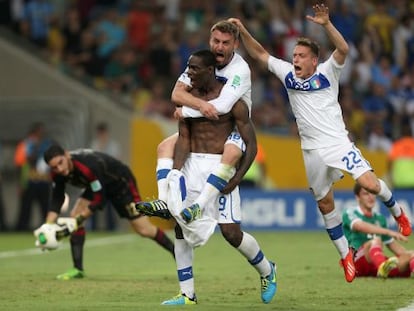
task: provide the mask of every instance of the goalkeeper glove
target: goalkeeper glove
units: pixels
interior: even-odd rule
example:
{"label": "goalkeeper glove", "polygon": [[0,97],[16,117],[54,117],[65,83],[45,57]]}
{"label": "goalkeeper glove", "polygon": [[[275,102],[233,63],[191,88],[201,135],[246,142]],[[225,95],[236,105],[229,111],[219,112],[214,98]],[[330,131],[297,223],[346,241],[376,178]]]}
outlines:
{"label": "goalkeeper glove", "polygon": [[69,217],[59,217],[57,220],[57,224],[61,226],[62,227],[66,227],[70,234],[78,229],[78,223],[76,219],[77,218]]}

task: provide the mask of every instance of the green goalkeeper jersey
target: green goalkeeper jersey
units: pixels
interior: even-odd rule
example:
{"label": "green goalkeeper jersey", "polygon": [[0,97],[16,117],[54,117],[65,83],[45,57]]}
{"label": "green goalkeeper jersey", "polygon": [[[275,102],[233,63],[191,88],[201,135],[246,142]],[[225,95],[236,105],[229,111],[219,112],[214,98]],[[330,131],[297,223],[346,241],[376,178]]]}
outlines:
{"label": "green goalkeeper jersey", "polygon": [[[354,231],[351,230],[351,226],[352,222],[358,219],[371,224],[380,226],[384,228],[388,228],[386,218],[374,210],[372,216],[368,217],[369,216],[364,215],[359,206],[355,207],[346,209],[343,213],[342,216],[344,233],[351,247],[357,250],[366,242],[372,239],[377,235]],[[384,244],[388,244],[393,240],[391,236],[385,235],[380,235],[381,239]]]}

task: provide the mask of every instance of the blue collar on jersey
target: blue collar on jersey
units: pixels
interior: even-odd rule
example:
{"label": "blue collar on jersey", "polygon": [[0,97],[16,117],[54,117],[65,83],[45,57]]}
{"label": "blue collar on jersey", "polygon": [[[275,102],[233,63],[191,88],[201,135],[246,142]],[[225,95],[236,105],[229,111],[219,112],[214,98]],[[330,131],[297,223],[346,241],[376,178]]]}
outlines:
{"label": "blue collar on jersey", "polygon": [[293,72],[290,72],[286,75],[285,80],[286,88],[289,89],[304,91],[315,91],[326,88],[330,87],[330,83],[326,77],[323,74],[319,73],[315,74],[310,78],[304,81],[296,81],[293,75]]}
{"label": "blue collar on jersey", "polygon": [[227,84],[225,83],[229,80],[225,77],[221,76],[216,76],[216,80],[217,80],[223,84]]}

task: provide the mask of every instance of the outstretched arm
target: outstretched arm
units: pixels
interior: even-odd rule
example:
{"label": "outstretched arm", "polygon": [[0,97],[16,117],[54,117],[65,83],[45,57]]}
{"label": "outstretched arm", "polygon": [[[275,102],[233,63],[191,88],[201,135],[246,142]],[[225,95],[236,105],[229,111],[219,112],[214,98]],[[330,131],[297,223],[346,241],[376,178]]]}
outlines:
{"label": "outstretched arm", "polygon": [[267,67],[267,63],[269,58],[269,54],[259,42],[255,39],[253,37],[239,19],[235,18],[229,18],[228,21],[238,26],[243,44],[245,47],[249,55],[254,59],[260,62],[263,66]]}
{"label": "outstretched arm", "polygon": [[382,227],[377,225],[371,224],[362,220],[360,220],[355,222],[352,226],[351,230],[370,234],[374,234],[387,235],[395,239],[401,241],[406,242],[408,241],[407,237],[404,236],[398,232],[385,228]]}
{"label": "outstretched arm", "polygon": [[340,65],[344,64],[346,58],[349,51],[349,47],[346,41],[339,31],[335,27],[330,20],[329,15],[329,8],[322,4],[313,5],[313,9],[315,14],[314,16],[307,15],[306,17],[308,20],[323,26],[329,38],[334,45],[336,49],[333,53],[333,56],[337,63]]}
{"label": "outstretched arm", "polygon": [[194,96],[188,91],[192,88],[182,82],[177,81],[172,92],[171,98],[172,102],[176,105],[182,106],[186,106],[200,111],[201,114],[207,118],[212,119],[218,119],[218,113],[214,105],[208,102]]}

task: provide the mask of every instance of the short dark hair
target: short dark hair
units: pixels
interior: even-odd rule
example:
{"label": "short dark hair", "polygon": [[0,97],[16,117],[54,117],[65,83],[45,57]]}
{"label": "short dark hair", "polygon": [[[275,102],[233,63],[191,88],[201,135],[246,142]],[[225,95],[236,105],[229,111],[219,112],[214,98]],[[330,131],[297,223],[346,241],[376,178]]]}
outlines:
{"label": "short dark hair", "polygon": [[109,130],[109,126],[107,122],[102,121],[100,122],[96,125],[96,130],[99,132],[104,132]]}
{"label": "short dark hair", "polygon": [[296,46],[297,45],[305,46],[310,48],[312,53],[317,57],[319,57],[319,52],[320,48],[317,42],[311,40],[311,39],[304,37],[299,37],[296,42]]}
{"label": "short dark hair", "polygon": [[50,163],[48,162],[53,158],[57,156],[60,156],[65,154],[65,150],[58,144],[55,143],[50,146],[49,146],[45,152],[43,157],[46,163]]}
{"label": "short dark hair", "polygon": [[203,63],[206,67],[211,66],[216,67],[217,62],[216,59],[215,54],[209,50],[205,49],[203,50],[199,50],[193,53],[192,56],[199,57],[202,61]]}
{"label": "short dark hair", "polygon": [[358,183],[355,183],[353,188],[353,192],[355,195],[359,195],[360,191],[362,190],[362,186]]}
{"label": "short dark hair", "polygon": [[220,21],[219,21],[212,26],[210,32],[217,30],[223,33],[228,33],[232,35],[236,41],[239,37],[239,31],[238,26],[226,20],[222,20]]}

